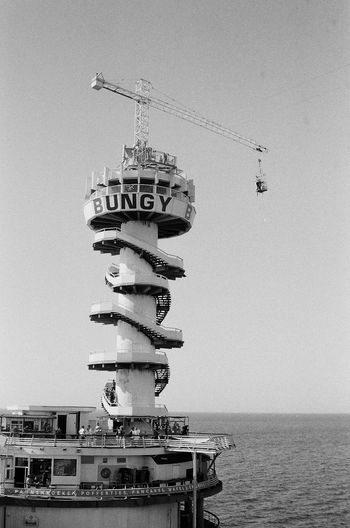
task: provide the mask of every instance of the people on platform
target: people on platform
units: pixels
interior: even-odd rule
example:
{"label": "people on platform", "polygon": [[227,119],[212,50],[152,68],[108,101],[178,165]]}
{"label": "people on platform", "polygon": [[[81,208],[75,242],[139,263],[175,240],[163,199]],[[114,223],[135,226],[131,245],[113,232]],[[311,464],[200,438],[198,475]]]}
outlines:
{"label": "people on platform", "polygon": [[92,429],[90,424],[89,423],[86,430],[86,434],[88,446],[91,445],[91,440],[93,433]]}
{"label": "people on platform", "polygon": [[44,471],[43,475],[42,473],[42,478],[41,485],[44,487],[48,487],[50,484],[50,476],[48,472],[46,471]]}
{"label": "people on platform", "polygon": [[34,484],[34,479],[33,475],[29,474],[28,474],[26,478],[26,487],[32,487]]}
{"label": "people on platform", "polygon": [[60,427],[57,428],[55,433],[57,438],[62,438],[63,436],[63,435],[62,431]]}
{"label": "people on platform", "polygon": [[175,421],[173,425],[173,433],[176,434],[180,434],[180,427],[178,423],[178,422]]}
{"label": "people on platform", "polygon": [[133,426],[131,430],[131,435],[133,439],[139,439],[140,437],[141,432],[139,428],[137,426]]}
{"label": "people on platform", "polygon": [[188,431],[189,431],[188,425],[184,425],[182,428],[181,434],[184,435],[188,435]]}
{"label": "people on platform", "polygon": [[38,488],[41,487],[49,487],[51,482],[50,476],[50,472],[45,470],[44,472],[37,475],[29,474],[27,476],[25,481],[26,487],[34,487]]}
{"label": "people on platform", "polygon": [[106,386],[104,391],[107,399],[109,403],[113,405],[117,400],[116,393],[116,383],[117,382],[113,381],[111,386]]}
{"label": "people on platform", "polygon": [[81,439],[85,439],[86,435],[86,431],[84,425],[79,429],[79,438]]}
{"label": "people on platform", "polygon": [[102,429],[99,423],[98,421],[95,427],[95,434],[100,434],[102,433]]}
{"label": "people on platform", "polygon": [[47,420],[44,425],[44,430],[46,433],[50,433],[52,430],[50,423]]}

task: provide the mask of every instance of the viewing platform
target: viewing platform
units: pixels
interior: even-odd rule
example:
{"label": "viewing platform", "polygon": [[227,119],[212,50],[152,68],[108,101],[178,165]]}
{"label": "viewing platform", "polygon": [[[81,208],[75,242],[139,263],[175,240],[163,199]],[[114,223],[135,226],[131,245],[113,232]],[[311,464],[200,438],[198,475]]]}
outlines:
{"label": "viewing platform", "polygon": [[113,255],[119,255],[122,248],[130,248],[152,266],[155,273],[159,273],[169,279],[174,280],[185,276],[183,260],[177,256],[169,254],[158,248],[132,235],[122,232],[121,228],[112,227],[99,230],[95,232],[93,246],[94,250],[104,253],[109,253]]}
{"label": "viewing platform", "polygon": [[146,335],[151,341],[156,349],[163,348],[181,348],[183,344],[182,331],[176,328],[168,328],[157,324],[156,320],[145,317],[144,315],[131,310],[126,306],[120,303],[104,302],[99,302],[92,305],[90,315],[90,319],[95,322],[99,322],[104,324],[117,325],[119,321],[123,321],[134,327]]}
{"label": "viewing platform", "polygon": [[93,434],[85,438],[59,438],[55,435],[34,434],[24,433],[20,435],[8,434],[2,432],[0,436],[0,446],[51,448],[93,449],[101,448],[116,449],[140,449],[161,448],[166,451],[181,452],[190,452],[214,454],[218,454],[224,450],[229,449],[234,445],[232,437],[226,434],[216,434],[194,433],[187,435],[181,435],[177,436],[173,435],[160,438],[143,437],[137,438],[125,436],[119,437],[115,434],[109,433],[103,434]]}
{"label": "viewing platform", "polygon": [[153,222],[158,224],[158,238],[164,238],[177,236],[191,229],[195,214],[194,202],[195,192],[193,181],[188,179],[177,169],[175,157],[146,148],[142,153],[144,159],[140,159],[141,151],[136,148],[125,148],[123,164],[117,169],[110,169],[105,167],[103,171],[93,174],[88,184],[84,209],[85,218],[88,225],[94,231],[111,227],[119,227],[131,220]]}

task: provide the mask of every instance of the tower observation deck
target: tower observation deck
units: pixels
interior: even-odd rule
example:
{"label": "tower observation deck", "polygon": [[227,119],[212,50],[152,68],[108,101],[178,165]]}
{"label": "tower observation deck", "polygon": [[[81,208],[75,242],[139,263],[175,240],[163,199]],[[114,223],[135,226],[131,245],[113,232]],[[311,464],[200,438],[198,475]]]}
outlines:
{"label": "tower observation deck", "polygon": [[118,262],[109,265],[105,277],[106,285],[115,292],[114,301],[97,303],[92,306],[90,317],[93,322],[116,326],[116,347],[110,352],[90,353],[89,368],[113,373],[113,379],[103,391],[101,400],[104,408],[111,419],[123,416],[144,417],[155,417],[166,415],[166,408],[155,404],[155,399],[165,387],[169,379],[169,369],[167,357],[163,349],[179,348],[184,344],[181,329],[164,327],[163,322],[170,308],[171,300],[169,281],[184,277],[183,259],[165,253],[158,248],[158,239],[178,236],[191,229],[195,214],[193,181],[186,178],[177,166],[176,158],[167,153],[156,151],[149,147],[142,149],[124,147],[122,163],[118,169],[105,169],[100,173],[93,173],[84,209],[87,224],[94,232],[93,250],[118,256]]}

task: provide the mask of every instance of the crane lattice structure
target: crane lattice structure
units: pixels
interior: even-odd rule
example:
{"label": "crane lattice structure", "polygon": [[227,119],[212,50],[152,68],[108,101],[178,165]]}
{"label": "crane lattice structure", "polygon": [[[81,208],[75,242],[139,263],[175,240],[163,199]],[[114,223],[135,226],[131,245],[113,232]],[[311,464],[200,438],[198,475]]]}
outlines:
{"label": "crane lattice structure", "polygon": [[103,88],[128,98],[134,100],[136,104],[135,121],[135,144],[143,147],[147,145],[149,137],[149,108],[152,107],[190,122],[243,145],[255,151],[262,153],[267,153],[269,149],[253,140],[241,135],[234,131],[191,110],[179,107],[173,104],[150,95],[151,83],[143,79],[137,81],[136,90],[135,92],[120,85],[115,84],[105,80],[101,73],[94,77],[91,84],[92,88],[99,90]]}

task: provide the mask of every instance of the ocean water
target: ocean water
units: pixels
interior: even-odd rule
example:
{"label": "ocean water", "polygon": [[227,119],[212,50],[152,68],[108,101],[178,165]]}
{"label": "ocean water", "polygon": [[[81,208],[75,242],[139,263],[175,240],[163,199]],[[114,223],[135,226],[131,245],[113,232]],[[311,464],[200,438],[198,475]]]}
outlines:
{"label": "ocean water", "polygon": [[216,461],[216,470],[224,485],[223,493],[205,500],[205,508],[219,516],[221,521],[221,527],[300,528],[350,528],[350,415],[301,415],[257,414],[212,414],[203,413],[190,415],[191,430],[201,432],[227,432],[233,435],[236,448],[222,453]]}

